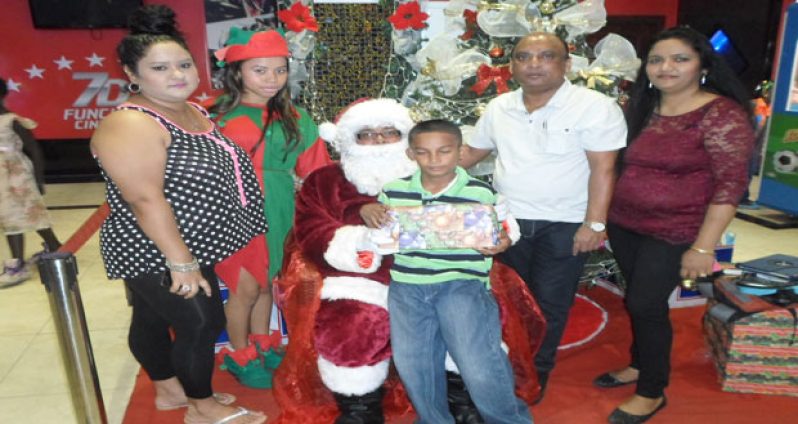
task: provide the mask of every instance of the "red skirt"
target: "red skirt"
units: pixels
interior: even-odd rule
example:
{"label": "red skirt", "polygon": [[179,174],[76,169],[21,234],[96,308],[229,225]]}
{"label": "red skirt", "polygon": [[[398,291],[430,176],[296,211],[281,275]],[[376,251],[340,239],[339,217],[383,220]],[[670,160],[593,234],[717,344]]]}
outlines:
{"label": "red skirt", "polygon": [[265,235],[261,234],[251,239],[249,243],[229,257],[216,264],[215,269],[217,275],[234,294],[237,290],[238,281],[241,269],[246,269],[256,280],[260,287],[266,287],[268,280],[268,268],[269,258]]}

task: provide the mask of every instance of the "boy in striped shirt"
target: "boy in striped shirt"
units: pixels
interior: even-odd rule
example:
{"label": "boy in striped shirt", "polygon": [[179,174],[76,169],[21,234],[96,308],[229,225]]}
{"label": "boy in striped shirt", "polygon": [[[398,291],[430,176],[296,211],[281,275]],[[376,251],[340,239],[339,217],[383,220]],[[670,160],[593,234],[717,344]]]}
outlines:
{"label": "boy in striped shirt", "polygon": [[[508,357],[501,347],[501,326],[497,304],[488,287],[492,256],[507,249],[511,243],[506,233],[501,231],[500,242],[494,247],[477,249],[425,250],[408,250],[395,253],[388,299],[394,363],[417,413],[419,423],[450,423],[454,421],[448,409],[445,359],[447,351],[456,365],[479,412],[486,422],[517,423],[531,423],[532,419],[526,404],[514,394],[514,377]],[[409,133],[408,156],[419,164],[419,169],[411,176],[387,183],[378,198],[387,207],[450,203],[469,203],[496,204],[496,192],[487,184],[471,177],[458,164],[462,143],[462,135],[457,125],[445,120],[432,120],[419,123]]]}

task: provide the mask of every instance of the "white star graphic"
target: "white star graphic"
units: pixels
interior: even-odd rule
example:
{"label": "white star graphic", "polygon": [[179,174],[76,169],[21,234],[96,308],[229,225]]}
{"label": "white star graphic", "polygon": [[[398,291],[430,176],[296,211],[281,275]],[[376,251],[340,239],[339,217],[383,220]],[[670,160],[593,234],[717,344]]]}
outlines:
{"label": "white star graphic", "polygon": [[25,69],[25,70],[28,74],[29,79],[37,78],[42,79],[43,79],[43,74],[45,70],[46,69],[40,68],[39,68],[34,64],[32,64],[30,68]]}
{"label": "white star graphic", "polygon": [[58,60],[56,60],[52,61],[58,65],[58,70],[65,69],[72,69],[71,66],[74,61],[73,60],[69,60],[62,55]]}
{"label": "white star graphic", "polygon": [[20,87],[22,84],[16,82],[12,79],[9,78],[7,81],[7,86],[8,90],[13,91],[20,92]]}
{"label": "white star graphic", "polygon": [[205,92],[203,92],[199,95],[194,97],[200,102],[203,102],[212,97]]}
{"label": "white star graphic", "polygon": [[89,61],[89,66],[91,67],[98,66],[102,67],[104,63],[102,63],[105,59],[105,57],[98,56],[97,54],[93,52],[91,57],[85,57],[85,59]]}

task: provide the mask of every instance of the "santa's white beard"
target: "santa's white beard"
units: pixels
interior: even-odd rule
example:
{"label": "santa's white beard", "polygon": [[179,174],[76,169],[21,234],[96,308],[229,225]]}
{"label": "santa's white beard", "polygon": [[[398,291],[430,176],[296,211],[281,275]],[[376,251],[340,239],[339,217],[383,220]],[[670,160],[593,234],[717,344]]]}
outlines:
{"label": "santa's white beard", "polygon": [[374,196],[378,194],[384,185],[389,182],[412,174],[417,168],[416,162],[409,159],[406,154],[407,145],[405,141],[390,144],[376,145],[363,145],[351,144],[341,155],[341,165],[348,180],[355,185],[360,193]]}

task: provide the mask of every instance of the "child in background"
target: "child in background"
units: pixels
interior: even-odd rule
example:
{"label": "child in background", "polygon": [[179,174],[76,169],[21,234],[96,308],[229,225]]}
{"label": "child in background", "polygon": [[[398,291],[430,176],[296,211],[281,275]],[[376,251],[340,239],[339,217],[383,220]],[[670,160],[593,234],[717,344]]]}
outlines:
{"label": "child in background", "polygon": [[[514,393],[514,377],[508,357],[501,347],[502,330],[496,301],[488,287],[492,256],[507,249],[511,243],[507,234],[502,230],[499,245],[483,249],[409,250],[395,253],[389,290],[389,308],[394,363],[418,416],[418,423],[435,423],[454,422],[447,403],[447,382],[444,362],[447,351],[457,366],[474,403],[485,422],[532,423],[532,418],[525,403]],[[411,176],[386,184],[379,196],[379,201],[390,207],[450,203],[469,203],[496,204],[496,194],[489,185],[471,177],[458,165],[462,143],[462,135],[456,124],[443,120],[432,120],[419,123],[409,133],[408,155],[419,164],[419,170]]]}
{"label": "child in background", "polygon": [[[9,111],[4,104],[7,88],[6,82],[0,78],[0,227],[5,232],[12,258],[5,261],[3,271],[0,275],[0,289],[19,284],[29,279],[31,274],[24,260],[24,233],[33,230],[37,231],[44,241],[45,251],[56,251],[61,245],[52,230],[48,214],[42,198],[44,185],[40,151],[30,130],[36,127],[36,123],[29,119],[21,117]],[[34,160],[33,164],[23,151],[29,153]]]}
{"label": "child in background", "polygon": [[280,346],[280,338],[272,339],[268,335],[273,302],[271,283],[282,266],[283,246],[294,219],[295,178],[302,179],[315,169],[332,163],[325,145],[319,138],[317,126],[306,111],[292,104],[288,84],[290,52],[286,41],[278,32],[271,30],[258,32],[232,28],[226,46],[215,53],[224,69],[225,94],[216,100],[210,111],[223,133],[249,153],[265,196],[264,212],[269,226],[265,239],[259,238],[231,257],[215,266],[217,273],[230,289],[230,296],[226,305],[227,329],[233,350],[223,350],[225,367],[245,385],[260,388],[271,388],[271,371],[280,361],[269,348]]}

